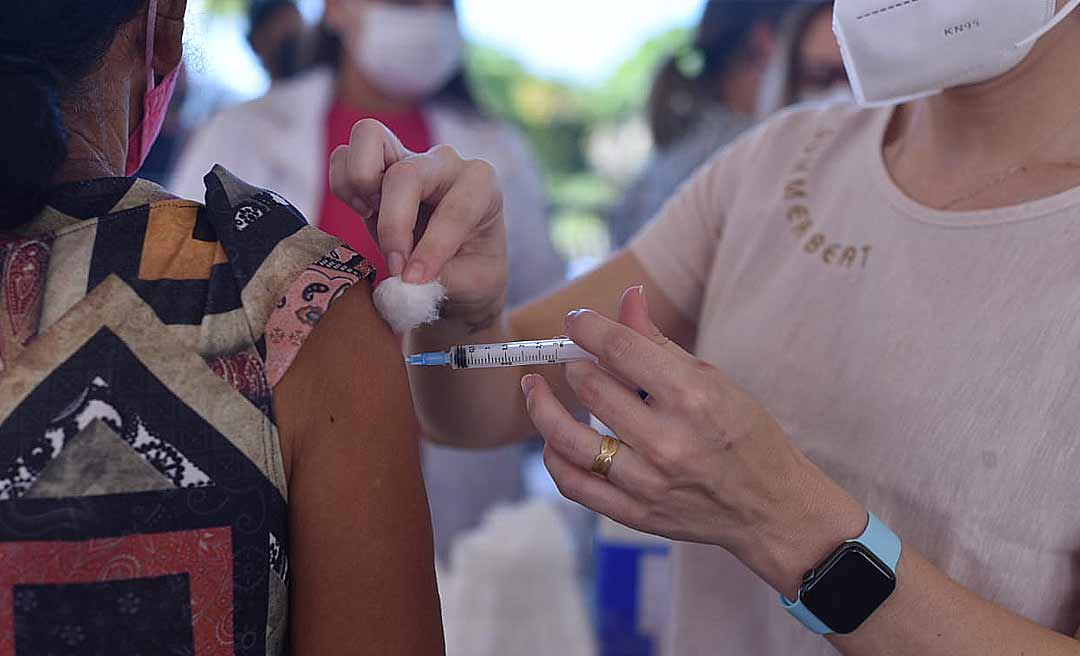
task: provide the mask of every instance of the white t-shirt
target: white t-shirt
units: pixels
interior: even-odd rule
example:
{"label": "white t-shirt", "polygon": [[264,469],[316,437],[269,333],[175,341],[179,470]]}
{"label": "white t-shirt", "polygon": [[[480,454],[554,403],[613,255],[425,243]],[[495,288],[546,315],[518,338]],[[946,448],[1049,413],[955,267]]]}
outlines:
{"label": "white t-shirt", "polygon": [[[934,211],[909,199],[891,182],[880,151],[891,111],[837,106],[788,112],[755,130],[716,157],[689,182],[631,247],[664,293],[699,326],[696,350],[764,404],[804,453],[951,577],[982,596],[1050,628],[1072,634],[1080,621],[1080,234],[1080,189],[1015,207],[969,213]],[[676,557],[675,616],[669,653],[678,656],[835,654],[828,642],[807,632],[780,608],[776,593],[719,548],[680,546]]]}

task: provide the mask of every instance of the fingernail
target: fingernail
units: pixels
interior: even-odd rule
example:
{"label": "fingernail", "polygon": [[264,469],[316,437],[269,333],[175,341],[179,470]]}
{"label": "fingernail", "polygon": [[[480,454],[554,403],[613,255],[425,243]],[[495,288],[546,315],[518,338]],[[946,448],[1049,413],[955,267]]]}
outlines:
{"label": "fingernail", "polygon": [[424,276],[424,268],[422,264],[418,262],[411,262],[406,268],[402,278],[405,282],[416,284],[423,282]]}
{"label": "fingernail", "polygon": [[638,292],[640,296],[643,308],[647,317],[649,314],[649,308],[646,294],[644,285],[638,285]]}
{"label": "fingernail", "polygon": [[401,275],[405,265],[405,258],[400,252],[392,252],[387,255],[386,259],[388,270],[390,276],[399,276]]}
{"label": "fingernail", "polygon": [[564,320],[564,329],[568,330],[571,324],[584,310],[579,309],[571,311],[567,314]]}
{"label": "fingernail", "polygon": [[521,379],[520,383],[522,390],[527,398],[534,387],[535,388],[537,375],[533,374],[528,374]]}

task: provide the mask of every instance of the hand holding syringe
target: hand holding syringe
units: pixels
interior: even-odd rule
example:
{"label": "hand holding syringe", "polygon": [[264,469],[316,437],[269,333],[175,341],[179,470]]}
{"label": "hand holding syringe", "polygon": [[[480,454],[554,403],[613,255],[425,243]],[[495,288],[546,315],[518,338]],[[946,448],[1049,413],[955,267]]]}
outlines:
{"label": "hand holding syringe", "polygon": [[434,352],[417,354],[406,357],[406,363],[411,366],[449,366],[453,369],[470,369],[562,364],[582,360],[595,360],[594,356],[582,349],[569,339],[563,338],[545,340],[455,346],[446,352]]}

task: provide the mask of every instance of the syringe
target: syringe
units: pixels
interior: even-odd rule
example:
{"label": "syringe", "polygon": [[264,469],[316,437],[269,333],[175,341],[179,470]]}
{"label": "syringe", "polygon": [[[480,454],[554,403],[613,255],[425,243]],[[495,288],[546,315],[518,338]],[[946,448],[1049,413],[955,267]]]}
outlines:
{"label": "syringe", "polygon": [[561,364],[575,361],[596,359],[592,355],[582,349],[569,339],[560,338],[547,340],[454,346],[448,352],[434,352],[411,355],[406,357],[406,363],[411,366],[449,366],[453,369],[472,369]]}

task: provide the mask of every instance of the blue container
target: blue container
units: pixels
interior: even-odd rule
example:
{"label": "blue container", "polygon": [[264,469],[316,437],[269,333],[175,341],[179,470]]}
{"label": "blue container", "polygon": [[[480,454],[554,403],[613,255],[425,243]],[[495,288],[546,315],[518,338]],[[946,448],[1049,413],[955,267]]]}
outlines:
{"label": "blue container", "polygon": [[633,531],[601,517],[594,544],[595,604],[597,640],[600,656],[659,656],[671,606],[671,545],[669,541]]}

